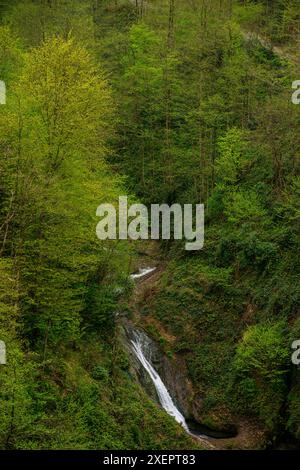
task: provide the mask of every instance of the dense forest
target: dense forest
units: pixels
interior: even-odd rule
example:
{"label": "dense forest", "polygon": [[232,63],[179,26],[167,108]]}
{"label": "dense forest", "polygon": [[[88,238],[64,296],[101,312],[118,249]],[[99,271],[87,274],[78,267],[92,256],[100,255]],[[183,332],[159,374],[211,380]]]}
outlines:
{"label": "dense forest", "polygon": [[[300,447],[300,370],[291,360],[293,341],[300,339],[300,236],[300,108],[292,103],[292,83],[300,78],[300,9],[298,0],[21,0],[0,1],[0,80],[6,84],[6,105],[0,105],[0,340],[6,344],[7,363],[0,366],[0,449],[199,449],[203,446],[170,417],[147,394],[136,379],[124,341],[123,318],[142,327],[171,362],[183,361],[192,392],[194,416],[200,423],[214,430],[250,430],[254,441],[230,441],[227,446],[267,448],[284,441]],[[152,243],[126,240],[99,240],[96,236],[96,210],[100,203],[116,203],[120,194],[145,204],[205,204],[205,242],[202,251],[186,252],[183,239]],[[144,256],[152,256],[159,270],[137,295],[130,274],[138,268]]]}

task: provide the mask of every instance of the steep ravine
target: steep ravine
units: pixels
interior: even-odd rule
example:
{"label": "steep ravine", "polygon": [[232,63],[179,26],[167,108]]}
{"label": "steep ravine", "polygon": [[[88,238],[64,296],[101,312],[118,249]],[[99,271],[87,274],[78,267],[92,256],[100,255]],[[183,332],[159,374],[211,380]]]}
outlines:
{"label": "steep ravine", "polygon": [[[126,314],[119,317],[122,334],[122,340],[130,358],[131,372],[150,398],[160,406],[162,406],[152,379],[135,354],[132,345],[132,340],[138,331],[146,336],[151,349],[151,363],[163,382],[177,408],[184,417],[191,434],[202,441],[205,447],[209,449],[244,449],[259,448],[263,438],[258,431],[256,425],[240,419],[236,427],[232,426],[226,430],[211,429],[201,424],[201,417],[202,399],[196,394],[188,375],[185,356],[177,354],[171,358],[167,357],[159,343],[147,333],[146,319],[142,319],[136,306],[138,297],[142,293],[144,288],[149,288],[156,281],[163,271],[163,265],[159,264],[158,268],[146,268],[138,269],[132,277],[136,285],[132,300],[132,306],[135,313],[128,318]],[[163,334],[168,335],[164,330]]]}
{"label": "steep ravine", "polygon": [[143,330],[136,328],[130,321],[123,321],[123,339],[130,358],[132,373],[151,399],[155,401],[160,406],[182,426],[188,434],[200,441],[204,448],[211,449],[216,448],[213,444],[209,442],[208,438],[199,431],[193,431],[189,426],[185,418],[185,413],[176,399],[170,388],[166,386],[164,379],[162,379],[162,372],[158,373],[158,369],[162,370],[161,366],[166,367],[166,360],[155,343],[147,335]]}
{"label": "steep ravine", "polygon": [[[178,364],[178,362],[169,360],[163,353],[160,348],[143,330],[136,327],[129,320],[123,320],[123,342],[126,346],[127,351],[130,357],[132,372],[149,397],[165,409],[167,413],[174,417],[185,428],[188,433],[204,442],[207,447],[212,448],[217,447],[219,439],[226,441],[236,437],[236,433],[227,433],[211,429],[203,425],[195,419],[196,409],[192,387],[184,372],[183,364]],[[144,357],[154,369],[154,374],[158,373],[158,378],[162,381],[172,401],[177,409],[174,414],[173,407],[170,408],[168,403],[163,403],[159,392],[157,391],[151,371],[147,371],[147,366],[139,359],[135,349],[137,337],[142,338]]]}
{"label": "steep ravine", "polygon": [[[142,328],[136,326],[134,322],[123,316],[121,321],[123,329],[123,341],[130,357],[131,366],[133,373],[150,398],[157,402],[161,406],[183,426],[187,432],[205,443],[206,447],[211,448],[215,448],[209,440],[212,439],[233,437],[233,434],[217,432],[202,425],[195,418],[197,407],[197,401],[187,374],[185,362],[183,358],[169,359],[163,352],[160,346],[151,338],[147,334]],[[155,268],[143,268],[131,276],[133,280],[138,283],[136,289],[139,289],[139,282],[146,282],[156,270]]]}

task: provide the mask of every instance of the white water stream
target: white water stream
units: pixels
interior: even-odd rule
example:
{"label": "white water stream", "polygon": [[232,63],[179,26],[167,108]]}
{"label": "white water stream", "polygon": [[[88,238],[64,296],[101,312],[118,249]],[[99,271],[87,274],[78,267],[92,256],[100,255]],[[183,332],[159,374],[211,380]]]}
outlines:
{"label": "white water stream", "polygon": [[[207,448],[206,436],[199,433],[193,433],[189,428],[184,417],[175,404],[168,390],[164,384],[160,376],[153,366],[151,361],[152,345],[150,338],[142,331],[136,330],[132,330],[132,336],[131,343],[133,352],[144,368],[149,375],[155,387],[159,401],[163,409],[181,425],[187,433],[200,439],[205,445]],[[134,280],[139,280],[153,272],[158,268],[154,267],[152,268],[148,267],[146,268],[140,268],[138,273],[131,274],[130,277]]]}
{"label": "white water stream", "polygon": [[133,274],[132,273],[130,277],[133,279],[140,279],[145,276],[156,270],[156,267],[150,268],[152,267],[148,267],[146,268],[140,268],[138,273]]}
{"label": "white water stream", "polygon": [[134,330],[134,337],[131,341],[133,347],[133,351],[141,363],[144,368],[148,373],[155,387],[160,402],[163,409],[179,423],[188,433],[189,431],[185,419],[174,403],[167,389],[159,375],[152,365],[149,358],[146,357],[150,355],[149,344],[147,344],[146,337],[140,332]]}
{"label": "white water stream", "polygon": [[[167,389],[159,375],[151,363],[151,346],[147,337],[144,333],[135,330],[133,333],[134,338],[131,340],[133,352],[141,363],[144,368],[148,373],[155,387],[160,403],[164,410],[178,422],[188,433],[189,430],[184,417],[174,403]],[[156,267],[152,268],[148,267],[139,270],[139,273],[132,274],[130,277],[135,280],[140,279],[156,270]]]}
{"label": "white water stream", "polygon": [[[168,390],[164,384],[160,376],[153,366],[151,361],[152,347],[152,343],[149,337],[141,330],[132,330],[131,337],[132,335],[131,342],[133,352],[144,368],[149,375],[155,387],[159,401],[163,409],[179,423],[189,435],[196,437],[205,445],[205,448],[214,448],[214,446],[207,443],[208,436],[201,433],[190,431],[185,418],[175,404]],[[148,267],[144,268],[140,268],[138,273],[131,274],[130,277],[134,280],[139,280],[153,272],[158,268],[155,267]]]}

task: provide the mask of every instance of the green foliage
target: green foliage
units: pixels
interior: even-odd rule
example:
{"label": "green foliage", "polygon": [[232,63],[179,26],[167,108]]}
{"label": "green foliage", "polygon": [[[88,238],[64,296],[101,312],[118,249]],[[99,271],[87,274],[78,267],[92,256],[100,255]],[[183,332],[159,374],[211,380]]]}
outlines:
{"label": "green foliage", "polygon": [[248,328],[245,332],[242,340],[238,346],[233,364],[235,379],[233,391],[236,397],[237,404],[242,411],[249,411],[258,416],[269,429],[273,430],[278,424],[286,390],[286,380],[287,368],[289,357],[289,351],[286,346],[286,341],[284,336],[285,330],[283,323],[280,322],[275,324],[259,324]]}
{"label": "green foliage", "polygon": [[21,60],[21,54],[19,41],[17,39],[11,32],[9,28],[5,26],[0,26],[0,75],[1,79],[8,83],[10,79],[14,76],[16,76],[19,71],[20,64]]}
{"label": "green foliage", "polygon": [[18,305],[18,284],[16,279],[13,274],[11,262],[8,260],[0,259],[0,339],[5,342],[6,348],[6,356],[7,365],[0,365],[0,399],[1,403],[0,412],[0,448],[10,449],[16,447],[27,433],[35,417],[31,414],[32,398],[30,391],[31,384],[34,379],[34,370],[32,362],[28,361],[22,349],[22,344],[18,336],[19,330],[19,319],[20,313]]}
{"label": "green foliage", "polygon": [[81,1],[63,0],[46,2],[43,0],[36,1],[28,0],[23,0],[10,5],[6,14],[6,21],[27,46],[37,46],[46,38],[59,35],[66,40],[71,32],[82,43],[86,46],[92,46],[91,42],[93,37],[93,19],[89,13],[90,9],[90,2],[86,0]]}
{"label": "green foliage", "polygon": [[[0,368],[0,447],[7,449],[110,449],[147,448],[152,449],[197,447],[176,423],[147,399],[129,374],[130,365],[126,354],[119,345],[115,328],[115,314],[132,290],[132,284],[128,281],[129,265],[133,249],[126,243],[100,242],[95,236],[96,208],[101,202],[116,201],[123,188],[123,181],[112,172],[105,160],[110,151],[108,143],[114,135],[115,116],[112,95],[101,68],[82,43],[96,51],[91,28],[96,20],[89,15],[89,2],[34,2],[29,1],[15,2],[6,14],[6,21],[21,38],[24,51],[6,25],[0,29],[0,53],[5,65],[0,70],[9,87],[8,104],[0,109],[1,181],[0,225],[1,229],[0,294],[0,336],[7,346],[7,365]],[[132,29],[132,48],[139,48],[138,37]],[[145,59],[147,51],[140,47]]]}
{"label": "green foliage", "polygon": [[[1,448],[56,449],[180,449],[197,447],[177,424],[148,400],[130,376],[130,361],[118,341],[117,312],[136,311],[130,299],[133,287],[128,278],[135,249],[129,242],[100,242],[95,235],[97,205],[103,202],[116,202],[119,195],[129,193],[148,203],[206,203],[205,247],[200,253],[186,254],[180,242],[165,245],[166,271],[151,293],[137,306],[142,314],[156,317],[155,327],[147,327],[170,357],[180,352],[186,360],[195,391],[202,398],[199,412],[204,423],[227,425],[242,418],[255,419],[272,437],[286,429],[299,439],[299,371],[289,364],[289,342],[299,336],[297,315],[300,301],[299,272],[299,162],[298,109],[290,103],[290,85],[294,76],[293,42],[299,31],[299,9],[297,0],[175,2],[147,0],[145,10],[126,0],[94,2],[87,0],[17,0],[1,4],[0,49],[0,79],[7,83],[7,105],[0,107],[0,336],[7,343],[8,365],[0,367],[0,444]],[[279,43],[275,49],[268,46],[273,40]]]}
{"label": "green foliage", "polygon": [[[49,40],[26,56],[26,64],[16,89],[22,120],[22,130],[18,144],[13,142],[12,152],[17,166],[15,183],[17,187],[10,210],[17,213],[12,229],[18,258],[18,268],[21,274],[22,292],[22,301],[27,331],[39,332],[39,338],[43,338],[45,349],[48,343],[54,344],[78,339],[80,332],[80,314],[85,309],[84,298],[88,279],[92,272],[98,282],[104,257],[102,248],[95,235],[96,219],[93,215],[97,206],[105,197],[113,198],[117,187],[117,180],[113,180],[104,161],[105,143],[111,120],[111,98],[105,81],[86,52],[71,40],[54,39]],[[10,117],[17,128],[12,131],[18,135],[20,122],[11,112]],[[5,111],[2,119],[7,119]]]}
{"label": "green foliage", "polygon": [[248,221],[258,221],[266,217],[266,212],[263,208],[258,196],[256,192],[252,191],[244,192],[240,191],[227,196],[224,202],[224,213],[227,217],[229,222],[233,223],[238,224]]}
{"label": "green foliage", "polygon": [[224,136],[219,139],[219,153],[220,155],[216,163],[216,171],[221,187],[236,184],[242,176],[243,172],[249,163],[249,159],[247,142],[245,132],[235,128],[231,128]]}

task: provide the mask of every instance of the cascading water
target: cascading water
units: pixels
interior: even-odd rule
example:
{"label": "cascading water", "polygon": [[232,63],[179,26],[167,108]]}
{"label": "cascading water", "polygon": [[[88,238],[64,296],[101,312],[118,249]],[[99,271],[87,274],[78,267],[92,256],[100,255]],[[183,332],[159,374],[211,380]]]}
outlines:
{"label": "cascading water", "polygon": [[[134,330],[132,333],[134,338],[131,341],[133,352],[149,375],[154,385],[161,405],[166,412],[174,418],[188,433],[189,431],[184,417],[180,412],[175,405],[165,385],[151,363],[151,345],[148,337],[141,331]],[[139,272],[131,275],[130,277],[134,280],[139,280],[148,275],[157,269],[154,267],[146,267],[148,268],[139,269]]]}
{"label": "cascading water", "polygon": [[155,271],[156,269],[156,267],[149,267],[145,268],[140,268],[138,273],[131,274],[131,276],[130,277],[135,280],[141,279],[142,278]]}
{"label": "cascading water", "polygon": [[[197,423],[197,428],[193,422],[193,427],[189,428],[184,416],[182,414],[178,409],[173,401],[171,396],[158,373],[153,366],[152,363],[153,343],[144,331],[136,329],[127,325],[127,333],[131,343],[131,348],[135,356],[141,364],[143,368],[148,374],[154,386],[160,403],[163,409],[179,423],[189,435],[193,436],[200,440],[206,448],[214,448],[214,446],[207,441],[210,435],[213,437],[220,437],[225,438],[225,435],[219,436],[210,434],[208,429],[204,430],[202,426]],[[138,282],[147,276],[156,271],[157,267],[147,267],[145,268],[140,268],[138,272],[130,275],[131,279]]]}
{"label": "cascading water", "polygon": [[173,417],[188,433],[189,430],[184,417],[177,408],[174,403],[167,389],[156,370],[154,368],[151,363],[151,354],[150,343],[146,335],[136,330],[133,333],[133,339],[131,340],[133,352],[141,363],[144,368],[148,373],[155,387],[161,405],[169,415]]}

